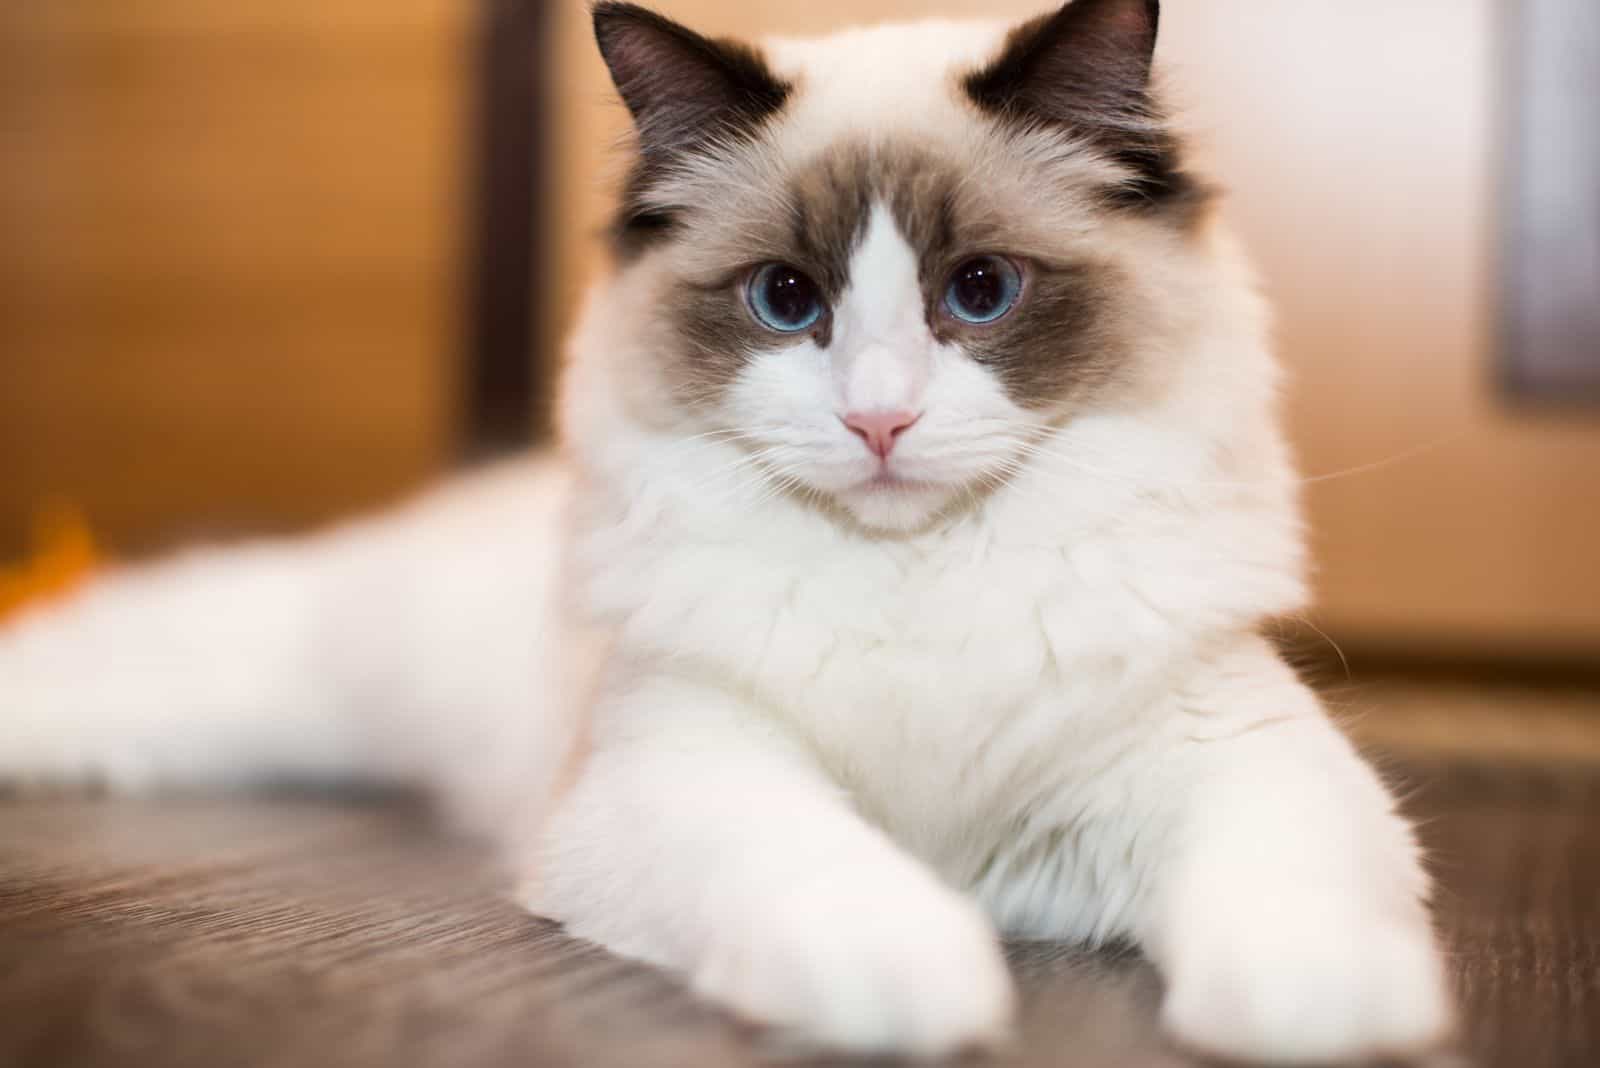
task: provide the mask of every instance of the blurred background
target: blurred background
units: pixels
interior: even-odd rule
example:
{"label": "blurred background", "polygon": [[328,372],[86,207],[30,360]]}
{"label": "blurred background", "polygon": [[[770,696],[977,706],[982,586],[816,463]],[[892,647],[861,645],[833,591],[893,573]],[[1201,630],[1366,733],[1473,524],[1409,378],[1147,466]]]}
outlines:
{"label": "blurred background", "polygon": [[[585,280],[605,265],[594,234],[605,215],[626,115],[612,97],[579,0],[61,0],[0,5],[0,563],[26,560],[40,515],[76,509],[106,551],[126,560],[193,538],[299,529],[384,502],[471,459],[531,441],[546,432],[549,379]],[[1307,475],[1321,605],[1311,621],[1354,657],[1479,672],[1581,675],[1600,665],[1600,122],[1600,6],[1586,0],[1176,0],[1167,3],[1161,48],[1170,89],[1206,168],[1221,179],[1277,309],[1292,434]],[[715,34],[806,33],[888,16],[1034,14],[1047,0],[659,0],[665,13]]]}

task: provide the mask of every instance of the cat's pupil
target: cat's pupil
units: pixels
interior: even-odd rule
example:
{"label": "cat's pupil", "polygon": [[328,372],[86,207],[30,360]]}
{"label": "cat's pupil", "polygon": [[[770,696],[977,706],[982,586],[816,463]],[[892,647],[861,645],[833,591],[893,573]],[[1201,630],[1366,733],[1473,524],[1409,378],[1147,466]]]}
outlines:
{"label": "cat's pupil", "polygon": [[972,260],[960,270],[955,281],[955,295],[963,310],[976,317],[987,317],[999,310],[1006,297],[1006,284],[999,264],[992,257]]}
{"label": "cat's pupil", "polygon": [[801,323],[810,317],[818,304],[818,296],[811,280],[796,270],[784,267],[768,272],[764,294],[767,306],[781,323]]}

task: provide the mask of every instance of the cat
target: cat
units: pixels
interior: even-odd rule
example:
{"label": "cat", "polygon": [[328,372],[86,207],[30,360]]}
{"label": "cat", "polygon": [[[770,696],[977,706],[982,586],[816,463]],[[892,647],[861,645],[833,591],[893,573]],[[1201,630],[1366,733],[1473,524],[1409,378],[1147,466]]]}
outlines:
{"label": "cat", "polygon": [[1164,975],[1163,1024],[1178,1044],[1244,1060],[1314,1061],[1418,1051],[1445,1037],[1451,1018],[1417,845],[1388,793],[1261,634],[1263,622],[1306,604],[1297,484],[1276,417],[1277,377],[1252,276],[1152,88],[1155,0],[1079,0],[1020,25],[929,21],[752,45],[709,39],[644,8],[606,0],[592,8],[597,43],[636,129],[637,150],[610,236],[614,266],[583,309],[562,384],[560,449],[468,477],[394,513],[301,539],[205,550],[110,575],[0,633],[0,772],[22,781],[100,779],[120,788],[233,786],[280,777],[424,780],[463,821],[496,834],[526,907],[615,952],[676,971],[708,1000],[829,1050],[939,1055],[1004,1039],[1015,1001],[997,937],[1136,942]]}

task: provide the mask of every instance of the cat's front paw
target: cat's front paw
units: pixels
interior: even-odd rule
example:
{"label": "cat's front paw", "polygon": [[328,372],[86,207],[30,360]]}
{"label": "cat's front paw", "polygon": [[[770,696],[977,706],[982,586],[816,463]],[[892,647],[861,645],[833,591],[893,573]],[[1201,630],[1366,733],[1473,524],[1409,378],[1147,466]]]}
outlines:
{"label": "cat's front paw", "polygon": [[872,894],[836,887],[813,887],[761,905],[729,925],[692,978],[696,992],[749,1018],[774,1027],[799,1044],[855,1053],[888,1053],[930,1057],[998,1044],[1009,1033],[1014,998],[1011,980],[990,925],[973,905],[956,895],[917,885],[915,893]]}
{"label": "cat's front paw", "polygon": [[1450,1030],[1451,1010],[1432,936],[1425,922],[1368,921],[1325,918],[1289,926],[1269,923],[1240,927],[1179,952],[1171,964],[1162,1020],[1171,1035],[1181,1044],[1207,1054],[1240,1061],[1307,1064],[1339,1063],[1423,1052],[1440,1043]]}

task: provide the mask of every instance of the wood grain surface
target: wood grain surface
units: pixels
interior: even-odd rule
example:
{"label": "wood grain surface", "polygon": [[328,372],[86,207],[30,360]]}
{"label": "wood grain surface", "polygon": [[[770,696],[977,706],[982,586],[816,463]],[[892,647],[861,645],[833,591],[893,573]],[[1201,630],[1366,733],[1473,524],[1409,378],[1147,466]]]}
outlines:
{"label": "wood grain surface", "polygon": [[[279,797],[258,799],[14,800],[0,804],[0,1064],[11,1066],[348,1066],[747,1065],[793,1054],[694,1001],[671,979],[572,940],[503,899],[485,854],[432,828],[417,805],[393,801]],[[1464,1008],[1461,1052],[1440,1059],[1452,1065],[1585,1066],[1600,1063],[1600,827],[1588,818],[1600,796],[1600,774],[1582,765],[1556,770],[1453,759],[1449,763],[1387,762],[1405,784],[1441,881],[1438,910]],[[1089,953],[1067,946],[1021,945],[1010,952],[1023,993],[1023,1026],[1017,1048],[980,1064],[1155,1067],[1193,1063],[1164,1044],[1154,1026],[1161,984],[1134,953]]]}

